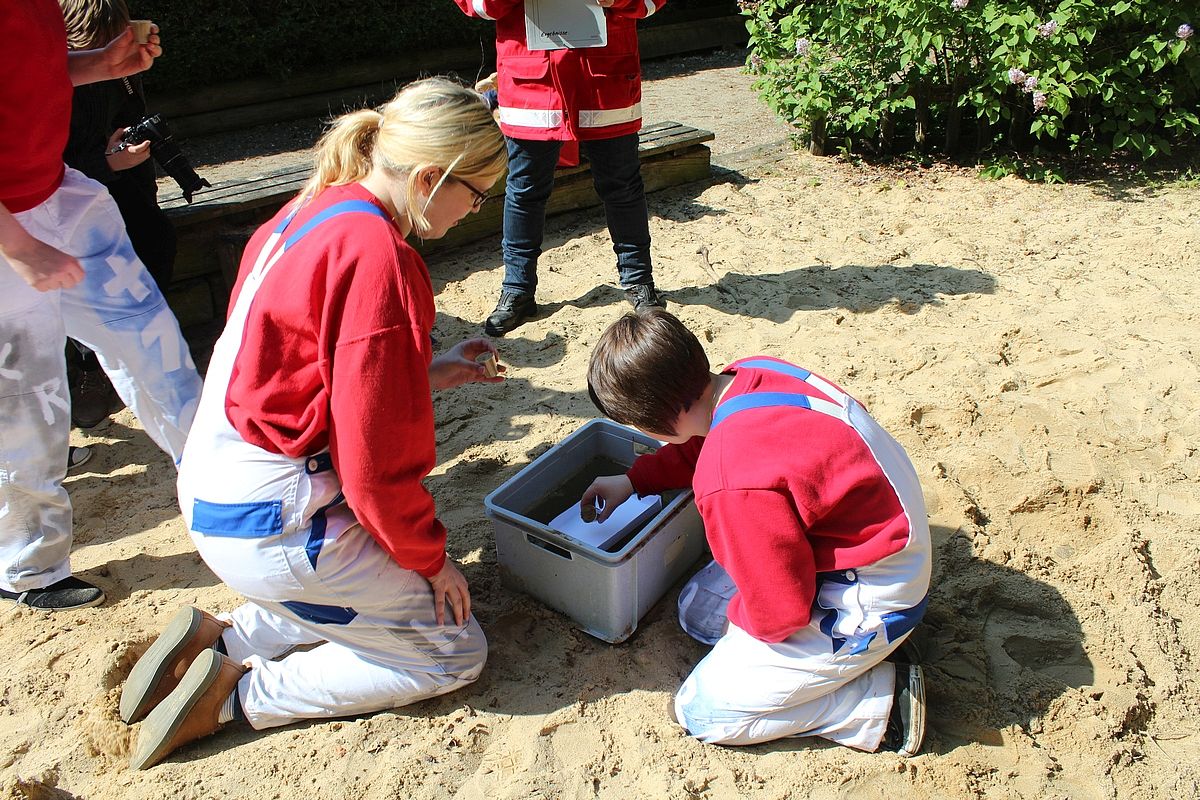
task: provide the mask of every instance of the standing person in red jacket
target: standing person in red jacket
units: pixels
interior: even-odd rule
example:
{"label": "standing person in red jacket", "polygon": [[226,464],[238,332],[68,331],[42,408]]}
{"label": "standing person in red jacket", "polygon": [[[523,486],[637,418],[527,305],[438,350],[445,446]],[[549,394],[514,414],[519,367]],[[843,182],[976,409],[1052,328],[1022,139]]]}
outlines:
{"label": "standing person in red jacket", "polygon": [[692,486],[714,559],[684,587],[678,603],[683,630],[713,648],[677,691],[672,709],[676,720],[693,736],[705,742],[740,746],[793,736],[819,736],[868,752],[881,747],[911,756],[919,750],[924,734],[924,682],[919,665],[887,662],[924,614],[932,566],[928,524],[918,477],[902,448],[846,392],[811,372],[771,357],[741,359],[715,375],[697,338],[669,313],[654,310],[621,318],[602,335],[590,359],[588,382],[592,400],[605,415],[669,443],[652,454],[641,456],[624,475],[598,478],[584,494],[584,505],[602,499],[601,522],[636,491],[641,496]]}
{"label": "standing person in red jacket", "polygon": [[315,172],[303,193],[254,234],[245,250],[225,330],[214,348],[199,409],[181,461],[178,489],[182,512],[198,551],[212,570],[248,602],[220,618],[185,607],[135,666],[123,690],[119,712],[126,723],[144,719],[131,762],[134,769],[152,766],[175,749],[238,718],[261,730],[303,719],[358,715],[407,704],[463,687],[478,678],[486,657],[486,640],[472,612],[467,582],[445,551],[447,533],[422,482],[436,463],[431,390],[490,380],[475,357],[496,351],[487,339],[466,340],[438,357],[431,352],[435,307],[430,275],[406,236],[437,239],[479,206],[506,166],[503,138],[479,93],[440,78],[412,83],[381,109],[355,112],[339,118],[317,146]]}
{"label": "standing person in red jacket", "polygon": [[636,23],[660,10],[668,0],[580,0],[603,8],[607,34],[606,46],[531,51],[526,40],[525,0],[454,0],[468,16],[496,21],[499,123],[508,141],[509,165],[505,201],[502,244],[505,272],[498,304],[483,326],[486,334],[502,336],[536,314],[537,264],[543,241],[546,207],[560,155],[575,161],[574,150],[580,146],[590,162],[595,187],[603,202],[624,294],[636,309],[665,306],[653,283],[647,206],[638,155],[638,132],[641,127],[641,72]]}

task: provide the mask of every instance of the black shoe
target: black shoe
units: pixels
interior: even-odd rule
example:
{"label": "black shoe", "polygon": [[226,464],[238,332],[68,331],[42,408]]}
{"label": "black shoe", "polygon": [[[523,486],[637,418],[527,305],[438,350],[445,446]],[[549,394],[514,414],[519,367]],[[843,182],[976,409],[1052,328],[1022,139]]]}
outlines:
{"label": "black shoe", "polygon": [[639,312],[653,308],[666,308],[666,304],[651,282],[646,284],[637,284],[625,288],[624,293],[626,298],[633,306],[635,311]]}
{"label": "black shoe", "polygon": [[896,674],[896,686],[886,732],[879,750],[894,752],[903,757],[914,757],[920,750],[925,735],[926,709],[923,670],[918,664],[895,663],[894,667]]}
{"label": "black shoe", "polygon": [[47,587],[21,592],[16,592],[0,589],[0,598],[10,600],[33,609],[48,612],[62,611],[87,608],[99,605],[105,601],[105,594],[101,589],[72,575]]}
{"label": "black shoe", "polygon": [[491,336],[501,336],[517,328],[526,320],[536,315],[538,309],[532,295],[521,294],[507,290],[502,292],[497,305],[484,324],[484,332]]}
{"label": "black shoe", "polygon": [[110,414],[121,408],[121,404],[106,374],[99,367],[91,369],[80,369],[70,386],[72,424],[79,429],[92,429],[108,418]]}

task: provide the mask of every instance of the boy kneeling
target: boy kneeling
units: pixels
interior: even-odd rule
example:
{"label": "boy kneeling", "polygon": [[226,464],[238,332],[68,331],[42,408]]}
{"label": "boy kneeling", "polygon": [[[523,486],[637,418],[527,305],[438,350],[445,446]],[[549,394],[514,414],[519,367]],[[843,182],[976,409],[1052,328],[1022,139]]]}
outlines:
{"label": "boy kneeling", "polygon": [[831,383],[799,367],[766,356],[742,359],[715,375],[697,338],[667,311],[653,310],[623,317],[604,332],[591,357],[588,379],[592,400],[604,415],[668,443],[655,453],[638,458],[626,475],[597,478],[582,498],[584,507],[602,498],[601,521],[636,491],[638,496],[692,486],[714,560],[687,583],[678,600],[680,623],[691,636],[714,647],[675,693],[673,715],[691,735],[709,744],[746,745],[792,736],[819,736],[862,750],[890,749],[908,757],[919,750],[924,734],[924,683],[919,665],[888,661],[924,614],[930,579],[930,543],[926,513],[918,478],[903,449],[853,399]]}

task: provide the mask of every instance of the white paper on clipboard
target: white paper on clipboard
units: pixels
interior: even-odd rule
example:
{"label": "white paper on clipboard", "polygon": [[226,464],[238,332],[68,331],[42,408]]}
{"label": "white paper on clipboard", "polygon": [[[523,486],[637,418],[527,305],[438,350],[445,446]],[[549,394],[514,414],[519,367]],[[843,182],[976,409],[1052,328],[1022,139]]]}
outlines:
{"label": "white paper on clipboard", "polygon": [[607,46],[607,22],[603,8],[581,0],[525,0],[526,34],[527,49],[532,50],[550,50],[601,47]]}

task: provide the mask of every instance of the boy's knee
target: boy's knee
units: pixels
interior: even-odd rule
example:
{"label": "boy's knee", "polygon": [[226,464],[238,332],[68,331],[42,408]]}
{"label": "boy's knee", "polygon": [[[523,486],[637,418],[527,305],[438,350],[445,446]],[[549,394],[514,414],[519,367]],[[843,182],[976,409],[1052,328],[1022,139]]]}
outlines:
{"label": "boy's knee", "polygon": [[684,730],[690,736],[708,744],[739,744],[746,726],[744,719],[727,709],[713,705],[710,698],[687,691],[689,684],[685,683],[673,699],[673,715],[675,720]]}

